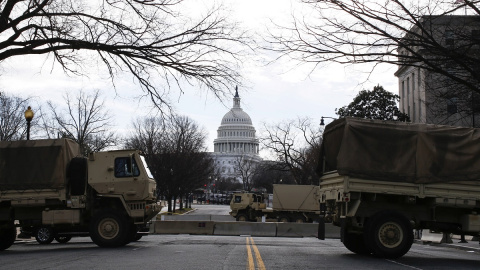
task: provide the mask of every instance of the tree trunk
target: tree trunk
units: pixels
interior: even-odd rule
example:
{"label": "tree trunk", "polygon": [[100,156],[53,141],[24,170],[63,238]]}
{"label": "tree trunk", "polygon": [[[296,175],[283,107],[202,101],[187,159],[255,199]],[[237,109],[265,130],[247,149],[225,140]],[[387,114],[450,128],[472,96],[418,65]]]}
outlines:
{"label": "tree trunk", "polygon": [[183,209],[183,197],[185,196],[181,195],[179,197],[179,209]]}
{"label": "tree trunk", "polygon": [[176,204],[177,198],[177,196],[173,196],[173,208],[172,213],[175,213]]}
{"label": "tree trunk", "polygon": [[172,211],[172,196],[169,196],[165,199],[167,199],[168,211],[170,214]]}

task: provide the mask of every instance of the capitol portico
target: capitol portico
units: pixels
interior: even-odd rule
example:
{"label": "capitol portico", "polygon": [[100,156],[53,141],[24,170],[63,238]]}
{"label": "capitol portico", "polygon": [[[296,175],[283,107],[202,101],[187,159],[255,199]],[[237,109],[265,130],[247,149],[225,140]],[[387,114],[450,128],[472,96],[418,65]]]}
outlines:
{"label": "capitol portico", "polygon": [[262,160],[259,155],[259,142],[256,136],[256,131],[252,123],[250,116],[241,108],[240,101],[240,97],[238,93],[238,89],[237,87],[233,101],[233,106],[230,111],[225,114],[217,131],[217,137],[214,141],[214,152],[211,154],[216,166],[220,171],[221,177],[226,178],[238,178],[235,172],[235,163],[239,161],[240,159],[247,160],[257,163]]}

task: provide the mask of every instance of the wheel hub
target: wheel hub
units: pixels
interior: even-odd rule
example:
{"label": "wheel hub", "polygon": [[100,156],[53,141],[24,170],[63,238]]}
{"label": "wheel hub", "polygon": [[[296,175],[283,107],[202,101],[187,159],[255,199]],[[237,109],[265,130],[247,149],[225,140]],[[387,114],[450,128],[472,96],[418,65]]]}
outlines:
{"label": "wheel hub", "polygon": [[394,248],[400,245],[403,239],[404,238],[402,229],[401,229],[400,225],[394,222],[388,222],[384,224],[383,224],[380,229],[378,234],[378,238],[383,246],[384,246],[388,248]]}
{"label": "wheel hub", "polygon": [[115,220],[111,219],[106,219],[99,223],[98,229],[99,227],[99,232],[102,236],[103,238],[110,239],[114,238],[118,234],[119,226]]}
{"label": "wheel hub", "polygon": [[38,236],[39,240],[44,241],[48,240],[49,236],[50,238],[50,234],[48,230],[49,229],[42,228],[38,230]]}

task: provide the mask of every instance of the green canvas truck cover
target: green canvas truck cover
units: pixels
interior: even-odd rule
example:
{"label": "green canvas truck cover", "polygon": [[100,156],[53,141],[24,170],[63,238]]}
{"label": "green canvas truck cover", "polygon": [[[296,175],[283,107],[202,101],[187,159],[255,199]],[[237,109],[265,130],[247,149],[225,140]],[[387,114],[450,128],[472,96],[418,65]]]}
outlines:
{"label": "green canvas truck cover", "polygon": [[0,191],[11,190],[48,189],[57,189],[65,187],[66,183],[66,175],[67,167],[71,159],[80,155],[80,149],[77,143],[69,139],[50,139],[46,140],[10,141],[0,142]]}
{"label": "green canvas truck cover", "polygon": [[324,132],[318,171],[320,175],[324,172],[336,170],[339,174],[353,177],[389,181],[397,181],[415,183],[429,183],[480,180],[480,129],[473,128],[411,123],[353,118],[341,118],[327,125]]}

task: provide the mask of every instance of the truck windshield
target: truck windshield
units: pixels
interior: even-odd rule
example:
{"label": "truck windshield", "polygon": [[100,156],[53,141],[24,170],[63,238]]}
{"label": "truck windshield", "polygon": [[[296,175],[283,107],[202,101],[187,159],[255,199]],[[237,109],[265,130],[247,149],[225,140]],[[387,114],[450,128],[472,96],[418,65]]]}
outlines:
{"label": "truck windshield", "polygon": [[154,178],[150,170],[149,169],[149,168],[144,156],[140,156],[141,158],[141,160],[147,173],[148,177],[154,179]]}

